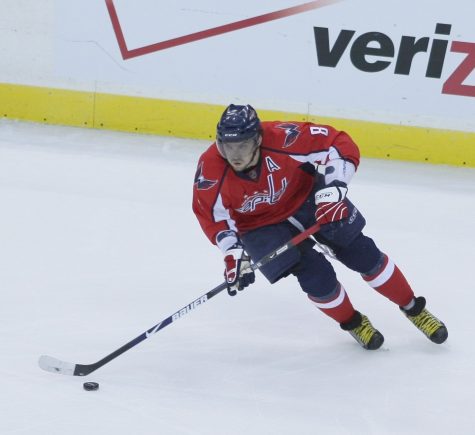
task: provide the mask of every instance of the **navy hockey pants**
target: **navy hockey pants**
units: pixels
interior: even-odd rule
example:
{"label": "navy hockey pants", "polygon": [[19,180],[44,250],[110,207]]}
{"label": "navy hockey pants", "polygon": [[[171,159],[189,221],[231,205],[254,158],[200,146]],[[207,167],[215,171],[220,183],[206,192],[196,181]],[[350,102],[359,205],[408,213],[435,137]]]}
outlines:
{"label": "navy hockey pants", "polygon": [[[336,274],[331,264],[324,255],[313,249],[314,243],[308,238],[296,247],[290,249],[260,269],[269,281],[273,283],[290,274],[296,276],[303,291],[318,298],[324,298],[335,290],[338,284]],[[365,224],[365,220],[356,208],[348,200],[349,210],[349,218],[336,223],[323,226],[321,231],[315,235],[317,240],[331,248],[339,261],[349,268],[357,272],[366,274],[372,270],[380,261],[382,254],[372,239],[364,235],[361,231]],[[270,252],[278,248],[300,232],[298,228],[287,220],[278,224],[261,227],[251,231],[241,236],[246,250],[253,260],[257,261]],[[294,216],[294,223],[304,228],[311,226],[315,221],[313,199],[312,195],[312,201],[307,201]]]}

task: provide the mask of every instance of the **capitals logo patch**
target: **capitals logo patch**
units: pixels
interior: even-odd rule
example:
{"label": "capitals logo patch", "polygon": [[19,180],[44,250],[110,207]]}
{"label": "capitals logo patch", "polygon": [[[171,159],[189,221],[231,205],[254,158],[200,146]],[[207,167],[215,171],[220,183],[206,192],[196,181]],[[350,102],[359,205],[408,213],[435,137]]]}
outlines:
{"label": "capitals logo patch", "polygon": [[286,137],[283,146],[282,144],[282,148],[287,148],[294,144],[300,134],[300,131],[298,125],[290,123],[285,123],[277,125],[277,128],[283,129],[286,133]]}
{"label": "capitals logo patch", "polygon": [[247,213],[255,211],[256,207],[261,204],[265,204],[272,205],[276,204],[281,198],[285,192],[287,188],[288,183],[285,177],[281,180],[281,188],[278,190],[276,189],[274,180],[272,174],[268,174],[267,178],[269,189],[263,192],[256,192],[254,195],[247,197],[241,207],[237,211],[241,213]]}
{"label": "capitals logo patch", "polygon": [[211,180],[206,178],[203,174],[203,162],[201,162],[198,167],[195,175],[194,182],[198,190],[208,190],[215,186],[217,184],[218,180]]}

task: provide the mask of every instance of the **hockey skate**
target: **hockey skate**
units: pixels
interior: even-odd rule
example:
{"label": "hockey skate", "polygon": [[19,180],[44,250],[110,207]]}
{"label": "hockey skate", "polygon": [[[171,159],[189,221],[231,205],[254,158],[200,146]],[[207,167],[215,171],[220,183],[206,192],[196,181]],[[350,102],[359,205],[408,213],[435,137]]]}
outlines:
{"label": "hockey skate", "polygon": [[356,310],[353,318],[348,322],[340,324],[340,326],[343,330],[348,331],[353,338],[364,348],[370,350],[376,350],[384,343],[384,336],[376,329],[373,326],[367,317]]}
{"label": "hockey skate", "polygon": [[410,310],[406,310],[400,306],[401,310],[412,323],[433,342],[437,344],[443,343],[448,337],[448,332],[445,324],[438,319],[426,309],[425,310],[426,301],[424,297],[417,297],[415,300],[415,304]]}

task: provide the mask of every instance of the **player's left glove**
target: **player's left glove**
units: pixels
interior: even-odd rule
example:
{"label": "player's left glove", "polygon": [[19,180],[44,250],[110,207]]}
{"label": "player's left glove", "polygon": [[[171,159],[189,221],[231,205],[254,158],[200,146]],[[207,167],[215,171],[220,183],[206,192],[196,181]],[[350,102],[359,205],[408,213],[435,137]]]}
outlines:
{"label": "player's left glove", "polygon": [[322,225],[323,225],[339,221],[348,217],[348,206],[344,200],[348,190],[346,183],[336,180],[325,187],[319,190],[315,194],[315,203],[317,207],[315,215],[316,221]]}
{"label": "player's left glove", "polygon": [[243,245],[238,241],[228,248],[224,253],[225,271],[224,273],[226,281],[228,294],[231,296],[235,296],[237,292],[242,290],[255,281],[255,274],[251,267],[250,258],[244,251]]}

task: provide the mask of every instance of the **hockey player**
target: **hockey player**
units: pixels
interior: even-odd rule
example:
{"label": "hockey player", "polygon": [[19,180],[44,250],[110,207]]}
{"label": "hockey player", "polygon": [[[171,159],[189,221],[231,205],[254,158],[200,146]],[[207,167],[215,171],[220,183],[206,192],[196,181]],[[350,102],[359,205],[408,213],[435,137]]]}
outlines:
{"label": "hockey player", "polygon": [[[316,222],[322,225],[314,237],[321,246],[347,267],[359,273],[371,287],[397,305],[409,320],[434,343],[443,343],[448,335],[445,325],[427,310],[425,297],[416,297],[401,271],[386,254],[380,250],[372,239],[362,233],[366,221],[347,196],[348,186],[359,164],[359,150],[349,135],[330,126],[303,122],[260,122],[256,112],[250,105],[231,105],[224,112],[218,124],[216,141],[200,157],[194,183],[193,209],[206,236],[221,249],[224,256],[225,272],[228,293],[232,296],[255,281],[254,272],[249,267],[251,258],[255,262]],[[323,254],[312,248],[316,243],[308,239],[259,269],[272,284],[289,275],[294,275],[303,290],[318,309],[339,323],[342,329],[349,332],[365,349],[379,349],[385,338],[371,323],[368,318],[354,308],[344,287],[338,280],[331,264]]]}

